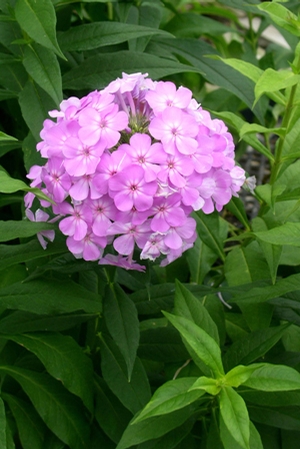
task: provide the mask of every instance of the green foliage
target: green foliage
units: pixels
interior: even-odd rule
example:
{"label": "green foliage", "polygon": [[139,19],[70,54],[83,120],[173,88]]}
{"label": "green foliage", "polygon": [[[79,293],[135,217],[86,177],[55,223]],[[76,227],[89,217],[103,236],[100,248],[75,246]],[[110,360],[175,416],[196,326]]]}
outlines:
{"label": "green foliage", "polygon": [[[0,380],[0,449],[7,449],[197,449],[293,449],[298,447],[300,427],[300,300],[300,224],[299,140],[300,136],[300,31],[298,1],[273,0],[268,2],[228,0],[210,1],[80,0],[0,0]],[[237,159],[251,169],[247,159],[250,151],[267,164],[268,170],[252,194],[257,204],[257,214],[245,207],[244,195],[235,198],[219,213],[196,212],[197,238],[195,245],[173,264],[164,268],[149,262],[146,273],[131,272],[76,259],[70,254],[56,224],[31,222],[25,219],[23,194],[32,193],[42,200],[51,201],[41,190],[29,187],[26,175],[32,165],[44,163],[36,149],[43,123],[65,98],[85,95],[88,91],[104,87],[123,73],[144,72],[154,79],[171,80],[192,90],[195,98],[218,119],[224,120],[235,138]],[[56,240],[44,250],[34,235],[47,230],[56,230]],[[265,31],[272,24],[289,47],[271,39]]]}

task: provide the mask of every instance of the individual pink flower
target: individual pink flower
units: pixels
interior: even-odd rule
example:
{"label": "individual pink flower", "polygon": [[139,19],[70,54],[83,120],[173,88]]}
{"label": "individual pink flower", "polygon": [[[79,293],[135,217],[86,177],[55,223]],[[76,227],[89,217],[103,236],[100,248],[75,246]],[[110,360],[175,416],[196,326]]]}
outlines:
{"label": "individual pink flower", "polygon": [[75,206],[73,208],[69,203],[65,203],[61,206],[60,211],[66,214],[70,215],[60,221],[59,226],[62,233],[68,236],[72,236],[75,240],[80,241],[86,236],[88,228],[88,224],[91,223],[92,215],[90,209],[84,204],[73,205]]}
{"label": "individual pink flower", "polygon": [[83,257],[86,261],[94,261],[100,259],[103,253],[103,249],[106,247],[107,241],[105,237],[99,237],[93,234],[91,230],[89,230],[84,237],[80,240],[75,240],[75,238],[71,236],[67,237],[66,243],[69,250],[73,253],[75,257],[79,258]]}
{"label": "individual pink flower", "polygon": [[148,239],[148,238],[151,233],[149,221],[139,225],[133,225],[129,223],[114,222],[107,231],[107,235],[115,235],[122,234],[114,240],[113,245],[115,249],[119,254],[124,255],[129,255],[133,254],[134,247],[136,243],[139,248],[143,248]]}
{"label": "individual pink flower", "polygon": [[196,122],[193,117],[187,114],[178,108],[172,107],[168,107],[157,117],[153,118],[149,126],[149,131],[154,138],[159,140],[163,143],[165,150],[169,153],[174,154],[176,150],[185,155],[193,154],[198,146],[196,139],[198,132],[198,127]]}
{"label": "individual pink flower", "polygon": [[78,136],[83,143],[88,146],[92,146],[96,144],[104,149],[111,148],[116,145],[120,138],[120,131],[125,129],[128,124],[128,117],[124,111],[118,111],[118,106],[112,103],[107,110],[100,112],[93,108],[88,107],[80,112],[79,117],[79,123],[81,127],[78,132]]}
{"label": "individual pink flower", "polygon": [[151,90],[147,93],[146,98],[147,101],[156,114],[157,114],[163,111],[168,107],[176,107],[182,109],[186,108],[190,103],[192,96],[192,92],[188,89],[182,86],[177,89],[173,82],[161,82],[163,81],[157,83],[154,90]]}
{"label": "individual pink flower", "polygon": [[157,190],[157,183],[154,181],[150,182],[146,182],[144,178],[144,172],[143,168],[137,165],[132,165],[117,174],[109,180],[109,194],[113,197],[116,207],[121,211],[127,211],[131,210],[133,206],[139,211],[144,211],[150,209],[153,203],[153,197]]}

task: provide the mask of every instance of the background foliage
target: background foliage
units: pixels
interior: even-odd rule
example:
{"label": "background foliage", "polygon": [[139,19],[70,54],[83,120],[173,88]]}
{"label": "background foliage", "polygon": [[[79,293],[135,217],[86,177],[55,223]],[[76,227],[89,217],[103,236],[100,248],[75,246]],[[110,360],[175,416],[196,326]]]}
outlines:
{"label": "background foliage", "polygon": [[[300,238],[299,212],[300,64],[300,26],[298,0],[262,2],[255,0],[186,1],[24,0],[0,0],[0,130],[0,241],[0,364],[1,386],[0,411],[0,449],[91,449],[95,448],[182,449],[297,449],[300,435]],[[226,122],[235,137],[237,158],[246,161],[252,147],[269,168],[254,194],[259,208],[248,211],[240,199],[233,199],[221,214],[196,214],[198,237],[196,244],[179,260],[164,268],[149,263],[146,273],[131,272],[76,260],[66,249],[64,239],[58,237],[44,252],[34,235],[46,225],[24,221],[23,193],[30,190],[25,174],[33,164],[43,164],[35,148],[43,122],[64,98],[74,95],[80,97],[95,89],[100,89],[123,73],[146,72],[154,79],[167,79],[191,88],[201,105]],[[271,24],[285,40],[285,45],[270,41],[263,34]]]}

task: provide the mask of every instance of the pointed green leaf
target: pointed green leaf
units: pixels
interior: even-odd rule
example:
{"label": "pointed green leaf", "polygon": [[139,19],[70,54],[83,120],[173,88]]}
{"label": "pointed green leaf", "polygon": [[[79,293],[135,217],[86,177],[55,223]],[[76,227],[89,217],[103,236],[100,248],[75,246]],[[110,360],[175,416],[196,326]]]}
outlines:
{"label": "pointed green leaf", "polygon": [[264,2],[258,6],[259,9],[267,13],[274,22],[278,25],[296,36],[300,36],[300,27],[299,20],[297,20],[297,16],[288,9],[282,5],[276,2]]}
{"label": "pointed green leaf", "polygon": [[51,315],[61,313],[69,313],[79,311],[84,311],[90,313],[100,313],[102,309],[101,298],[96,294],[89,291],[72,281],[66,279],[62,281],[50,279],[36,279],[29,282],[17,282],[1,289],[0,294],[1,307],[14,310],[21,310],[43,315]]}
{"label": "pointed green leaf", "polygon": [[251,388],[264,391],[281,391],[300,390],[300,374],[294,369],[288,366],[283,365],[279,365],[263,364],[261,367],[254,371],[251,375],[243,384]]}
{"label": "pointed green leaf", "polygon": [[93,394],[92,383],[93,371],[91,361],[83,352],[83,351],[71,337],[59,334],[51,333],[47,332],[47,334],[35,332],[31,334],[15,335],[6,336],[5,338],[12,340],[32,352],[41,360],[49,374],[58,380],[71,392],[81,398],[83,402],[92,414],[93,408]]}
{"label": "pointed green leaf", "polygon": [[183,317],[193,322],[202,329],[206,332],[219,344],[219,336],[217,327],[207,310],[202,304],[200,300],[195,297],[191,292],[178,281],[176,281],[175,300],[175,314]]}
{"label": "pointed green leaf", "polygon": [[254,233],[256,237],[264,242],[269,243],[273,245],[285,245],[300,246],[300,223],[287,222],[282,225],[265,231],[259,231]]}
{"label": "pointed green leaf", "polygon": [[127,366],[128,376],[129,382],[131,376],[133,367],[135,362],[136,354],[139,342],[139,324],[136,307],[118,284],[113,284],[106,287],[103,303],[105,321],[108,329],[123,356]]}
{"label": "pointed green leaf", "polygon": [[25,47],[23,62],[24,67],[28,73],[40,87],[46,91],[58,107],[63,98],[62,91],[62,86],[60,68],[56,57],[53,51],[38,44],[34,43]]}
{"label": "pointed green leaf", "polygon": [[241,396],[237,393],[230,387],[222,387],[219,398],[220,402],[220,413],[227,429],[235,441],[240,444],[242,448],[246,449],[250,449],[249,441],[250,439],[250,422],[248,413],[246,405],[244,401]]}
{"label": "pointed green leaf", "polygon": [[149,418],[135,424],[130,423],[124,433],[116,449],[126,449],[138,444],[161,437],[173,429],[177,428],[191,417],[195,413],[196,406],[193,404],[184,408],[165,415]]}
{"label": "pointed green leaf", "polygon": [[258,124],[252,123],[245,123],[240,130],[239,135],[240,133],[240,138],[242,139],[244,135],[253,133],[255,134],[259,133],[266,134],[270,133],[275,134],[279,136],[284,137],[286,133],[286,128],[270,128],[262,126]]}
{"label": "pointed green leaf", "polygon": [[262,366],[261,362],[256,364],[252,364],[248,366],[239,365],[235,367],[228,372],[225,377],[226,379],[226,384],[232,387],[237,387],[246,382],[255,370],[256,370]]}
{"label": "pointed green leaf", "polygon": [[118,443],[132,416],[132,415],[121,403],[118,399],[111,391],[103,380],[99,376],[95,376],[95,417],[100,427],[114,443]]}
{"label": "pointed green leaf", "polygon": [[79,401],[72,395],[57,381],[47,375],[27,370],[14,366],[6,366],[0,365],[0,372],[8,375],[14,378],[21,386],[32,402],[35,408],[50,429],[65,443],[69,445],[71,449],[90,449],[89,440],[89,426]]}
{"label": "pointed green leaf", "polygon": [[143,366],[139,358],[136,358],[130,381],[128,379],[127,367],[123,357],[113,340],[101,336],[100,346],[101,352],[101,365],[103,377],[110,389],[118,398],[123,405],[134,414],[140,410],[149,400],[151,396],[148,379]]}
{"label": "pointed green leaf", "polygon": [[9,220],[7,221],[0,221],[0,241],[3,242],[9,241],[18,238],[23,238],[30,237],[40,232],[57,228],[53,224],[42,222],[18,221]]}
{"label": "pointed green leaf", "polygon": [[122,71],[129,73],[140,72],[144,73],[147,72],[152,79],[160,78],[172,74],[195,70],[190,66],[164,58],[161,58],[157,56],[139,52],[124,51],[112,53],[100,53],[87,59],[81,64],[68,72],[63,77],[63,87],[69,89],[100,89],[104,87],[115,78],[119,77]]}
{"label": "pointed green leaf", "polygon": [[208,247],[212,249],[215,253],[219,257],[224,261],[225,259],[224,252],[223,248],[224,244],[220,236],[219,227],[220,226],[219,221],[219,216],[216,212],[208,215],[204,214],[202,211],[198,211],[195,215],[195,217],[197,224],[197,231],[200,238]]}
{"label": "pointed green leaf", "polygon": [[151,399],[138,416],[133,420],[132,424],[139,422],[151,417],[168,414],[176,410],[178,410],[194,402],[205,394],[205,390],[199,390],[187,391],[192,387],[197,378],[189,377],[187,378],[179,378],[167,382],[157,389]]}
{"label": "pointed green leaf", "polygon": [[160,34],[170,37],[170,34],[162,30],[138,25],[134,25],[126,23],[112,22],[97,22],[81,25],[71,28],[63,33],[58,35],[58,41],[62,50],[73,51],[85,51],[104,46],[113,45],[133,39],[145,36],[150,36]]}
{"label": "pointed green leaf", "polygon": [[35,138],[36,142],[40,142],[40,133],[42,129],[44,120],[48,117],[48,111],[56,109],[57,105],[49,95],[32,80],[28,80],[23,89],[19,95],[19,102],[22,114],[25,121],[30,130]]}
{"label": "pointed green leaf", "polygon": [[200,376],[190,388],[189,391],[200,390],[202,390],[214,396],[220,393],[221,387],[219,382],[217,379],[205,377],[206,376]]}
{"label": "pointed green leaf", "polygon": [[35,41],[41,45],[55,52],[59,56],[65,59],[65,58],[58,45],[56,37],[56,16],[54,7],[51,0],[17,0],[14,10],[17,21],[23,30]]}
{"label": "pointed green leaf", "polygon": [[52,203],[53,203],[53,201],[37,188],[31,188],[27,186],[24,182],[18,179],[11,178],[5,170],[0,166],[0,192],[3,193],[13,193],[18,191],[21,190],[34,193],[38,198],[43,199]]}
{"label": "pointed green leaf", "polygon": [[274,69],[268,68],[263,73],[257,82],[255,86],[255,101],[257,101],[264,93],[275,92],[285,88],[290,87],[300,82],[300,75],[296,75],[292,72],[288,70],[276,71]]}
{"label": "pointed green leaf", "polygon": [[15,396],[8,394],[3,394],[3,399],[7,402],[12,413],[15,419],[17,425],[19,437],[24,449],[43,449],[44,442],[44,438],[46,427],[44,423],[31,404]]}
{"label": "pointed green leaf", "polygon": [[194,323],[183,317],[178,317],[165,312],[163,313],[173,325],[180,333],[183,339],[192,349],[202,362],[208,366],[216,377],[221,377],[224,373],[223,367],[222,365],[220,348],[213,338],[209,336],[206,332]]}
{"label": "pointed green leaf", "polygon": [[289,325],[283,325],[264,329],[260,329],[251,333],[245,337],[238,340],[232,344],[223,359],[224,365],[228,370],[240,364],[245,365],[249,364],[266,354],[280,339]]}

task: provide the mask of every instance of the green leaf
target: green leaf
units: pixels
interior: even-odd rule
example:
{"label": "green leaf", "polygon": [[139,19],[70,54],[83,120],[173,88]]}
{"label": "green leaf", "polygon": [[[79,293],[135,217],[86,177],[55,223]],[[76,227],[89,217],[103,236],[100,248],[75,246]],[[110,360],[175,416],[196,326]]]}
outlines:
{"label": "green leaf", "polygon": [[71,28],[63,33],[58,35],[58,41],[62,50],[73,51],[84,51],[105,46],[118,44],[133,39],[145,36],[150,36],[160,34],[170,37],[170,34],[165,31],[144,26],[136,25],[132,25],[127,23],[111,22],[104,22],[97,22],[81,25]]}
{"label": "green leaf", "polygon": [[256,364],[252,364],[248,366],[239,365],[235,367],[228,372],[225,377],[226,379],[226,384],[232,387],[237,387],[246,382],[252,374],[255,371],[261,367],[262,366],[261,362]]}
{"label": "green leaf", "polygon": [[[275,284],[276,280],[278,266],[279,264],[282,251],[282,246],[278,245],[273,245],[266,242],[260,239],[257,239],[260,245],[266,258],[270,271],[271,276],[273,284]],[[252,222],[252,227],[255,232],[267,232],[268,228],[264,220],[260,217],[256,217]]]}
{"label": "green leaf", "polygon": [[224,246],[219,230],[219,216],[216,212],[208,215],[204,214],[202,211],[198,211],[194,216],[196,220],[197,224],[197,230],[199,237],[208,247],[212,249],[215,253],[219,257],[224,261],[225,259],[223,247]]}
{"label": "green leaf", "polygon": [[286,128],[269,128],[253,123],[245,123],[240,130],[240,138],[242,139],[244,135],[254,133],[264,133],[268,134],[270,133],[275,134],[279,136],[284,137],[286,133]]}
{"label": "green leaf", "polygon": [[128,381],[130,380],[136,356],[137,349],[139,344],[139,324],[136,307],[132,301],[128,297],[118,284],[112,284],[107,287],[104,296],[103,306],[106,325],[111,335],[118,347],[127,365]]}
{"label": "green leaf", "polygon": [[297,20],[297,16],[292,13],[291,11],[282,5],[274,2],[265,2],[257,7],[263,11],[267,13],[274,22],[278,25],[296,36],[300,36],[300,27],[299,20]]}
{"label": "green leaf", "polygon": [[66,279],[62,281],[50,279],[38,279],[28,282],[19,282],[1,289],[0,294],[1,307],[9,309],[25,311],[43,315],[51,315],[61,313],[69,313],[79,311],[84,311],[88,313],[100,313],[102,309],[102,305],[99,296],[88,291],[84,288],[72,281]]}
{"label": "green leaf", "polygon": [[215,376],[218,377],[222,376],[224,372],[221,359],[221,354],[220,349],[214,339],[198,326],[192,322],[183,317],[178,317],[165,312],[163,313],[173,325],[180,333],[183,339],[192,349],[200,360],[210,368]]}
{"label": "green leaf", "polygon": [[99,425],[112,441],[116,443],[119,441],[132,416],[132,415],[120,402],[107,386],[103,379],[96,375],[94,384],[96,394],[95,399],[95,417]]}
{"label": "green leaf", "polygon": [[179,73],[189,71],[195,71],[193,67],[156,56],[144,53],[127,51],[124,50],[113,53],[106,53],[94,55],[87,59],[81,64],[68,72],[63,77],[63,87],[69,89],[100,89],[104,87],[115,78],[119,77],[121,72],[131,73],[140,72],[144,73],[147,72],[152,79],[162,78],[171,74]]}
{"label": "green leaf", "polygon": [[7,449],[6,442],[6,432],[7,426],[5,410],[4,404],[2,398],[0,398],[0,448],[3,449]]}
{"label": "green leaf", "polygon": [[48,117],[48,111],[56,109],[57,105],[49,95],[42,89],[31,80],[28,81],[19,95],[19,102],[22,114],[25,121],[30,130],[35,138],[36,142],[40,141],[40,133],[42,129],[44,120]]}
{"label": "green leaf", "polygon": [[110,389],[118,398],[123,405],[134,414],[140,410],[149,400],[151,396],[148,380],[142,364],[138,357],[136,358],[132,373],[131,380],[128,381],[127,367],[123,357],[113,340],[101,336],[100,344],[101,354],[101,365],[103,377]]}
{"label": "green leaf", "polygon": [[219,336],[217,327],[215,323],[206,309],[198,299],[186,288],[178,281],[176,281],[175,300],[175,308],[174,310],[175,314],[183,317],[193,322],[202,329],[215,340],[218,345],[219,343]]}
{"label": "green leaf", "polygon": [[9,220],[7,221],[0,221],[0,241],[3,242],[9,241],[18,238],[23,238],[30,237],[40,232],[57,228],[52,224],[42,222],[18,221]]}
{"label": "green leaf", "polygon": [[131,424],[137,423],[151,417],[168,414],[184,407],[194,402],[204,395],[205,391],[198,390],[188,391],[191,388],[197,379],[192,377],[184,378],[175,379],[165,383],[156,390],[150,401],[132,422]]}
{"label": "green leaf", "polygon": [[200,376],[190,388],[189,391],[191,392],[198,389],[208,393],[215,396],[219,394],[221,387],[219,381],[216,379],[203,376]]}
{"label": "green leaf", "polygon": [[46,332],[47,334],[35,332],[31,334],[15,335],[6,336],[4,337],[17,343],[35,354],[41,360],[49,374],[58,380],[71,392],[81,398],[83,402],[92,414],[93,408],[93,392],[92,388],[93,376],[93,371],[90,359],[84,354],[82,349],[77,344],[73,338],[64,335]]}
{"label": "green leaf", "polygon": [[39,0],[38,2],[34,0],[17,0],[14,10],[16,18],[22,29],[35,41],[41,45],[55,52],[59,56],[65,59],[65,58],[58,45],[56,37],[56,16],[54,7],[51,0]]}
{"label": "green leaf", "polygon": [[243,202],[240,198],[234,197],[232,197],[230,202],[226,205],[226,209],[230,211],[241,223],[245,226],[246,230],[250,231],[251,227],[247,216],[245,211],[245,207]]}
{"label": "green leaf", "polygon": [[[14,311],[0,320],[0,332],[4,334],[20,334],[28,332],[42,331],[47,330],[47,332],[57,332],[66,330],[96,318],[97,314],[80,313],[56,315],[52,317],[34,314],[34,313],[19,311]],[[17,265],[18,267],[22,265]]]}
{"label": "green leaf", "polygon": [[222,34],[230,31],[230,27],[224,24],[203,15],[198,14],[192,13],[183,13],[175,15],[172,20],[169,21],[166,26],[165,29],[179,38],[193,37],[197,37],[200,35],[207,34],[211,36]]}
{"label": "green leaf", "polygon": [[162,416],[149,418],[135,424],[130,423],[124,433],[116,449],[125,449],[141,443],[147,441],[158,438],[175,428],[177,428],[190,418],[194,414],[196,406],[193,404],[184,408]]}
{"label": "green leaf", "polygon": [[[247,408],[245,403],[241,396],[237,393],[230,387],[222,387],[219,398],[220,404],[220,413],[226,427],[229,432],[235,441],[240,444],[242,448],[246,449],[250,449],[249,441],[250,439],[250,423]],[[222,431],[221,436],[222,438]]]}
{"label": "green leaf", "polygon": [[153,328],[142,330],[140,336],[140,342],[138,350],[138,356],[142,359],[164,362],[183,362],[189,358],[189,354],[186,349],[178,332],[172,326],[158,327],[154,324]]}
{"label": "green leaf", "polygon": [[3,394],[3,399],[7,402],[12,413],[15,419],[17,425],[19,437],[21,442],[24,449],[43,449],[44,442],[44,438],[46,427],[44,423],[31,404],[15,396],[8,394]]}
{"label": "green leaf", "polygon": [[300,431],[299,407],[275,407],[269,408],[258,406],[249,405],[248,409],[251,420],[260,423],[279,429],[295,430]]}
{"label": "green leaf", "polygon": [[233,343],[223,358],[224,367],[230,369],[240,364],[247,365],[261,357],[275,345],[280,339],[289,325],[283,325],[264,329],[260,329]]}
{"label": "green leaf", "polygon": [[266,231],[260,231],[253,233],[256,237],[264,242],[269,243],[273,245],[285,245],[300,246],[300,223],[288,222],[282,225]]}
{"label": "green leaf", "polygon": [[[212,58],[220,60],[224,63],[228,65],[238,71],[245,76],[249,78],[256,84],[262,75],[263,74],[263,70],[253,64],[250,63],[241,59],[231,58],[222,58],[218,56],[212,56]],[[279,104],[286,105],[286,100],[283,94],[279,92],[268,92],[270,97]]]}
{"label": "green leaf", "polygon": [[66,252],[65,242],[62,241],[62,239],[56,239],[52,244],[48,246],[47,251],[43,249],[37,239],[31,241],[27,243],[14,245],[0,245],[0,271],[6,268],[15,264],[24,262],[36,259],[50,256],[54,254],[60,254]]}
{"label": "green leaf", "polygon": [[263,364],[261,367],[254,371],[251,375],[243,384],[251,388],[264,391],[281,391],[300,390],[300,375],[297,371],[290,367],[282,365]]}
{"label": "green leaf", "polygon": [[89,426],[85,418],[84,413],[80,404],[59,382],[47,375],[28,370],[14,366],[6,366],[0,365],[0,372],[8,375],[14,378],[21,386],[32,402],[35,408],[50,429],[65,443],[69,445],[71,449],[90,449],[89,442]]}
{"label": "green leaf", "polygon": [[[11,178],[6,171],[5,172],[1,166],[0,167],[0,192],[8,194],[9,193],[13,193],[21,190],[34,193],[38,198],[43,199],[52,203],[53,203],[53,201],[37,188],[31,188],[27,186],[24,182],[18,179]],[[26,223],[25,221],[22,223]]]}
{"label": "green leaf", "polygon": [[63,98],[62,93],[62,86],[60,68],[56,57],[53,51],[34,43],[26,46],[24,52],[23,65],[28,73],[40,87],[46,91],[58,107]]}
{"label": "green leaf", "polygon": [[265,93],[274,92],[281,90],[299,83],[300,79],[300,75],[296,75],[292,72],[287,70],[275,71],[274,69],[268,68],[263,73],[257,82],[255,86],[255,101],[257,102],[260,97]]}
{"label": "green leaf", "polygon": [[186,257],[190,272],[191,277],[190,281],[197,284],[202,284],[203,281],[206,275],[210,270],[213,264],[216,260],[218,256],[216,255],[214,251],[209,248],[198,236],[193,247],[189,249],[186,253]]}

